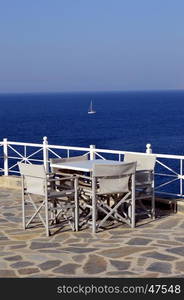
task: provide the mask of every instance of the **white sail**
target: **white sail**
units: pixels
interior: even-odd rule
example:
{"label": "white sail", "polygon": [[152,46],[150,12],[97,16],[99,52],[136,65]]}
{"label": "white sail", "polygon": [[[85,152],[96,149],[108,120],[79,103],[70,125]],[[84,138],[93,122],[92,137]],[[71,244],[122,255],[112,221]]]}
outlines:
{"label": "white sail", "polygon": [[95,114],[96,112],[97,111],[93,110],[92,104],[92,100],[91,99],[90,106],[88,112],[88,114]]}

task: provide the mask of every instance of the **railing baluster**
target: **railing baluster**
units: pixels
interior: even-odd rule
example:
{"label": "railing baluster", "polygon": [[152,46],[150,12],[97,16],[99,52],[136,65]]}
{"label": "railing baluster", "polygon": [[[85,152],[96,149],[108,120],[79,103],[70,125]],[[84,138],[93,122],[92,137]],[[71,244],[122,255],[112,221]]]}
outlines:
{"label": "railing baluster", "polygon": [[151,144],[149,143],[147,144],[146,145],[146,152],[147,154],[151,154],[152,152]]}
{"label": "railing baluster", "polygon": [[48,143],[46,135],[44,138],[43,136],[43,160],[46,172],[50,171],[49,170],[48,161]]}
{"label": "railing baluster", "polygon": [[94,160],[95,158],[95,147],[96,149],[95,145],[90,145],[90,160]]}
{"label": "railing baluster", "polygon": [[24,146],[24,153],[25,163],[27,163],[27,149],[25,144]]}
{"label": "railing baluster", "polygon": [[183,183],[183,177],[182,179],[183,173],[183,161],[184,160],[180,159],[180,193],[182,197],[183,193],[183,185],[182,187]]}
{"label": "railing baluster", "polygon": [[8,176],[8,142],[7,138],[4,138],[3,141],[3,145],[4,159],[4,175],[7,176]]}

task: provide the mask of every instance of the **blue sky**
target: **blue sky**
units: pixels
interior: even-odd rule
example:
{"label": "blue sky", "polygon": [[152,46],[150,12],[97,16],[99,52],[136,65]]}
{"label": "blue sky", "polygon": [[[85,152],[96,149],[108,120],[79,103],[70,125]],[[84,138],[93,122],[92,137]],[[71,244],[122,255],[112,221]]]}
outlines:
{"label": "blue sky", "polygon": [[45,92],[80,91],[137,90],[184,89],[184,0],[31,0],[0,0],[0,92]]}

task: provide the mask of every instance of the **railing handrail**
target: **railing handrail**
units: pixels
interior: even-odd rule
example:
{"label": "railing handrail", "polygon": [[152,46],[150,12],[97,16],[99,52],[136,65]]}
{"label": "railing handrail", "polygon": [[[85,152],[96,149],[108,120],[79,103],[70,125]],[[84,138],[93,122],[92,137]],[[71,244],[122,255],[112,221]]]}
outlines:
{"label": "railing handrail", "polygon": [[[124,154],[128,152],[129,153],[135,153],[139,155],[145,155],[145,152],[128,151],[122,150],[115,150],[99,148],[95,148],[93,149],[89,147],[84,147],[68,146],[58,145],[48,144],[47,148],[69,150],[88,151],[92,151],[101,153],[118,154]],[[158,158],[179,159],[184,159],[184,155],[170,154],[151,153],[150,155],[156,156]],[[43,144],[32,143],[22,142],[7,141],[7,144],[10,145],[28,146],[33,147],[43,147]],[[0,145],[4,145],[4,141],[0,141]]]}
{"label": "railing handrail", "polygon": [[[108,153],[115,154],[120,154],[131,153],[135,153],[139,155],[145,155],[145,152],[128,151],[116,150],[100,149],[96,148],[95,151],[98,152]],[[183,155],[178,155],[162,154],[152,153],[148,155],[156,156],[158,158],[162,158],[179,159],[184,159],[184,155],[182,156]]]}
{"label": "railing handrail", "polygon": [[[54,145],[48,144],[48,148],[59,149],[67,150],[67,149],[71,150],[88,151],[90,150],[90,147],[86,148],[88,147],[80,147],[70,146]],[[12,145],[26,146],[37,147],[43,147],[43,144],[30,143],[20,142],[7,141],[7,144]],[[0,142],[0,144],[4,145],[4,141]]]}

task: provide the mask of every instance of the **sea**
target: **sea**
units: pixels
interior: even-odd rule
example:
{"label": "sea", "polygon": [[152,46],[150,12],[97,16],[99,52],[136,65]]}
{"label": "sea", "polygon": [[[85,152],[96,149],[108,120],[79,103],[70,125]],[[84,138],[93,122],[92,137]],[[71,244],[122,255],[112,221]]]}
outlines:
{"label": "sea", "polygon": [[[47,136],[49,144],[77,146],[87,147],[92,144],[99,148],[144,152],[146,148],[146,143],[151,143],[154,153],[184,154],[184,91],[171,91],[154,91],[94,92],[58,93],[0,94],[0,140],[7,138],[12,141],[42,143],[43,136]],[[96,111],[96,114],[88,114],[88,108],[92,99],[93,107]]]}
{"label": "sea", "polygon": [[[167,91],[133,91],[111,92],[88,92],[56,93],[0,94],[0,142],[4,137],[12,141],[32,143],[43,143],[43,136],[47,136],[49,144],[82,147],[88,147],[92,144],[98,148],[129,151],[145,152],[147,143],[151,144],[153,153],[184,155],[184,91],[180,90],[176,91],[171,90]],[[169,167],[173,168],[176,172],[179,172],[179,161],[170,160]],[[177,192],[179,185],[179,180],[165,189]],[[91,100],[96,114],[88,114],[88,110]],[[3,163],[2,153],[1,152],[0,168]],[[158,182],[163,183],[165,179],[161,177]],[[165,174],[170,171],[164,169]],[[158,166],[159,171],[162,171],[160,166]]]}

